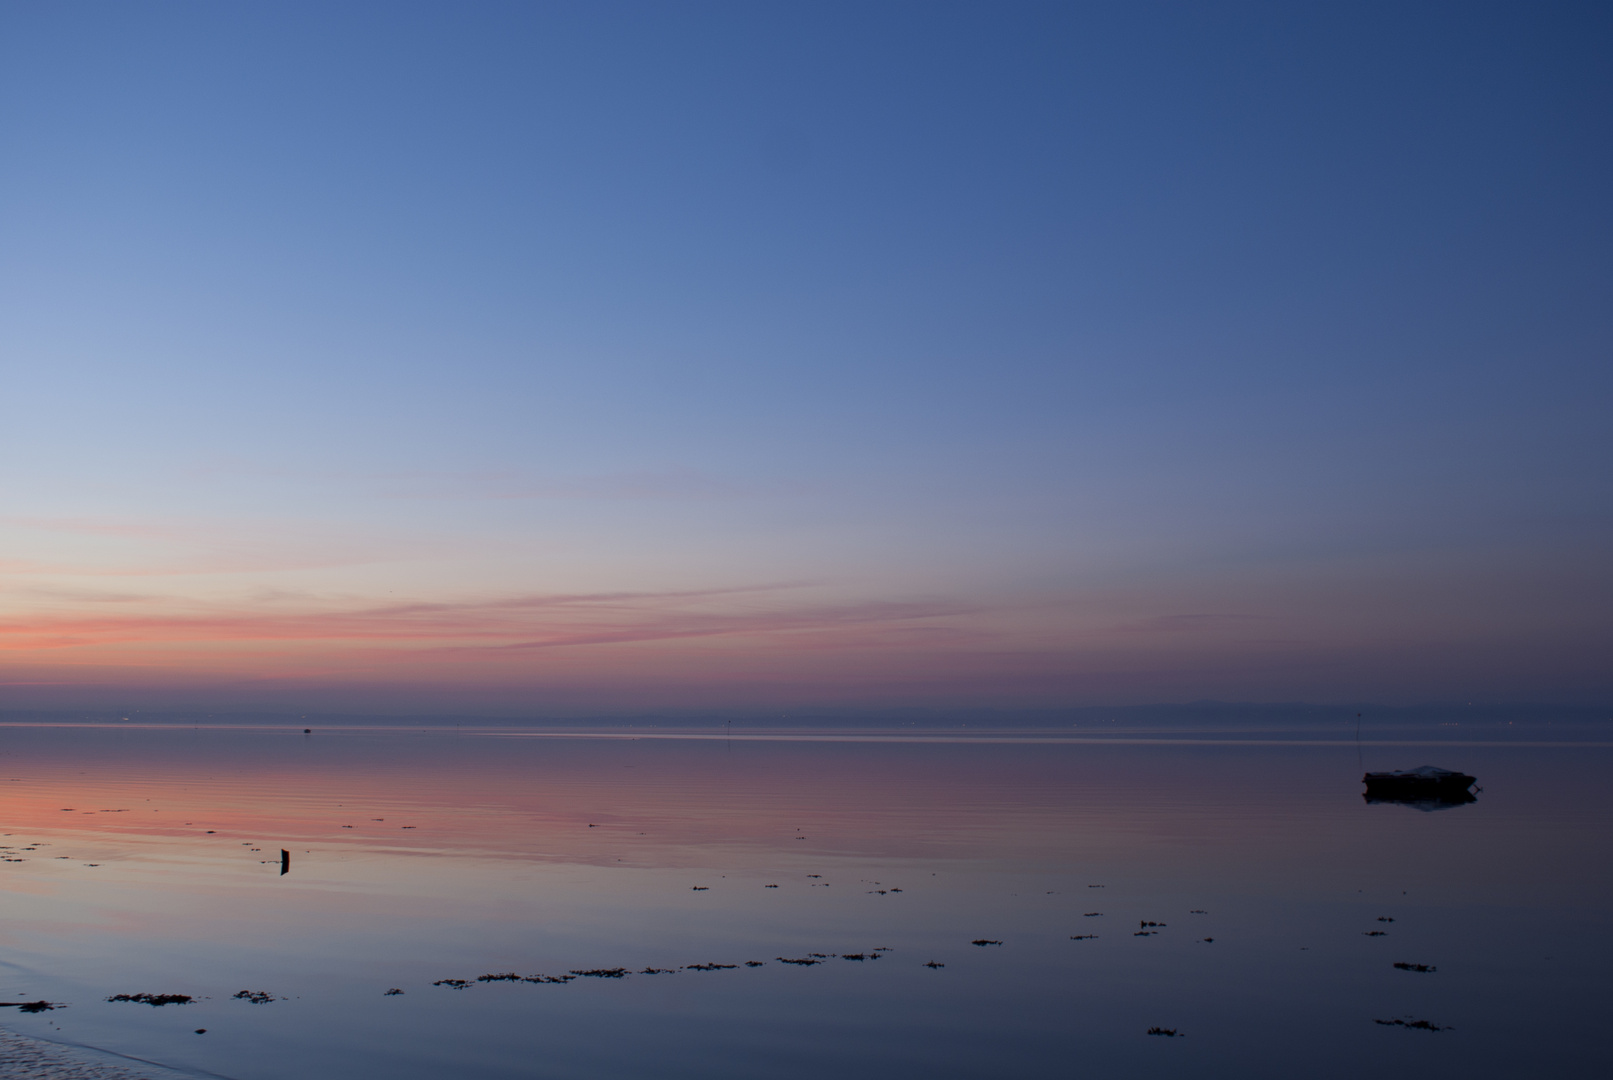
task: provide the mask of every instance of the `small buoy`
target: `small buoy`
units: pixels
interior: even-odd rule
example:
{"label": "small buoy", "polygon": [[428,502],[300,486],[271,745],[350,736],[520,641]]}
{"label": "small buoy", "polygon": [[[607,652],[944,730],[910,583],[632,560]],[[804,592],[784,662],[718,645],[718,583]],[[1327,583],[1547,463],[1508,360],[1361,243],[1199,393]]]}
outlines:
{"label": "small buoy", "polygon": [[311,729],[307,728],[304,729],[304,734],[311,734]]}
{"label": "small buoy", "polygon": [[195,1029],[195,1034],[205,1034],[208,1029]]}

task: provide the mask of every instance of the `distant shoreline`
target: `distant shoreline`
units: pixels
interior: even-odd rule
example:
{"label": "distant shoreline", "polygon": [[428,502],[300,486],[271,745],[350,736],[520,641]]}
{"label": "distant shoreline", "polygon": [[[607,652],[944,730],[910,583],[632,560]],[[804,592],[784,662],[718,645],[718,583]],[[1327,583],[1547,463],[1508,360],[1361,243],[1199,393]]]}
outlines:
{"label": "distant shoreline", "polygon": [[0,718],[0,730],[86,730],[160,733],[201,732],[336,737],[399,735],[423,737],[636,741],[994,745],[1269,746],[1318,747],[1568,747],[1613,748],[1613,723],[1567,724],[1381,724],[1364,728],[1359,737],[1328,724],[1215,726],[1090,724],[1057,729],[1051,727],[830,725],[762,728],[753,726],[545,725],[506,723],[324,723],[310,730],[299,722],[227,721],[131,721]]}

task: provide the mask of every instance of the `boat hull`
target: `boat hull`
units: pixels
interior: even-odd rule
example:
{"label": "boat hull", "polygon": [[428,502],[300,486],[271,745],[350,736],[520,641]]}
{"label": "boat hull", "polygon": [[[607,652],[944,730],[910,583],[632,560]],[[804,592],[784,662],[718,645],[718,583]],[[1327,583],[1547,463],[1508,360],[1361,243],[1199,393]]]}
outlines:
{"label": "boat hull", "polygon": [[1363,778],[1366,790],[1362,798],[1369,803],[1396,803],[1426,810],[1441,809],[1475,802],[1477,797],[1469,790],[1476,782],[1476,778],[1468,774],[1426,766],[1414,770],[1366,773]]}

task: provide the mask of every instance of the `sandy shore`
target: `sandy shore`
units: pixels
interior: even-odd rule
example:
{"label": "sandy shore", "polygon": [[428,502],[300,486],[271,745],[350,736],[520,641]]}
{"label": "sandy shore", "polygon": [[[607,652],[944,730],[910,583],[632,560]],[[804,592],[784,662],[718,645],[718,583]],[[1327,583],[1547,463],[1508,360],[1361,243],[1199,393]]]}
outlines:
{"label": "sandy shore", "polygon": [[0,1080],[177,1080],[185,1075],[159,1066],[150,1066],[93,1050],[61,1045],[0,1029]]}

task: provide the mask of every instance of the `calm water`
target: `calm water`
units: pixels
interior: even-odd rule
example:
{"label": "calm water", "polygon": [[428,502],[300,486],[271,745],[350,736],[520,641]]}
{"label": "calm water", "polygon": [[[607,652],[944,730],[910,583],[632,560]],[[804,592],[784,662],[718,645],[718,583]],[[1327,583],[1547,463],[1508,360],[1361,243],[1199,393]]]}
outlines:
{"label": "calm water", "polygon": [[[566,738],[511,732],[53,728],[0,727],[0,1000],[49,998],[68,1008],[0,1017],[12,1029],[229,1078],[964,1076],[1354,1077],[1389,1065],[1481,1077],[1613,1075],[1607,1032],[1613,901],[1613,750],[1598,746],[1439,746],[1053,741],[1005,743]],[[1483,789],[1476,804],[1431,813],[1361,800],[1359,754],[1370,769],[1436,764],[1477,774]],[[627,977],[476,983],[481,974],[553,975],[622,967]],[[197,1002],[159,1008],[104,999],[137,992],[192,994]],[[242,989],[276,997],[263,1005],[232,997]],[[1428,1020],[1438,1032],[1373,1022]]]}

